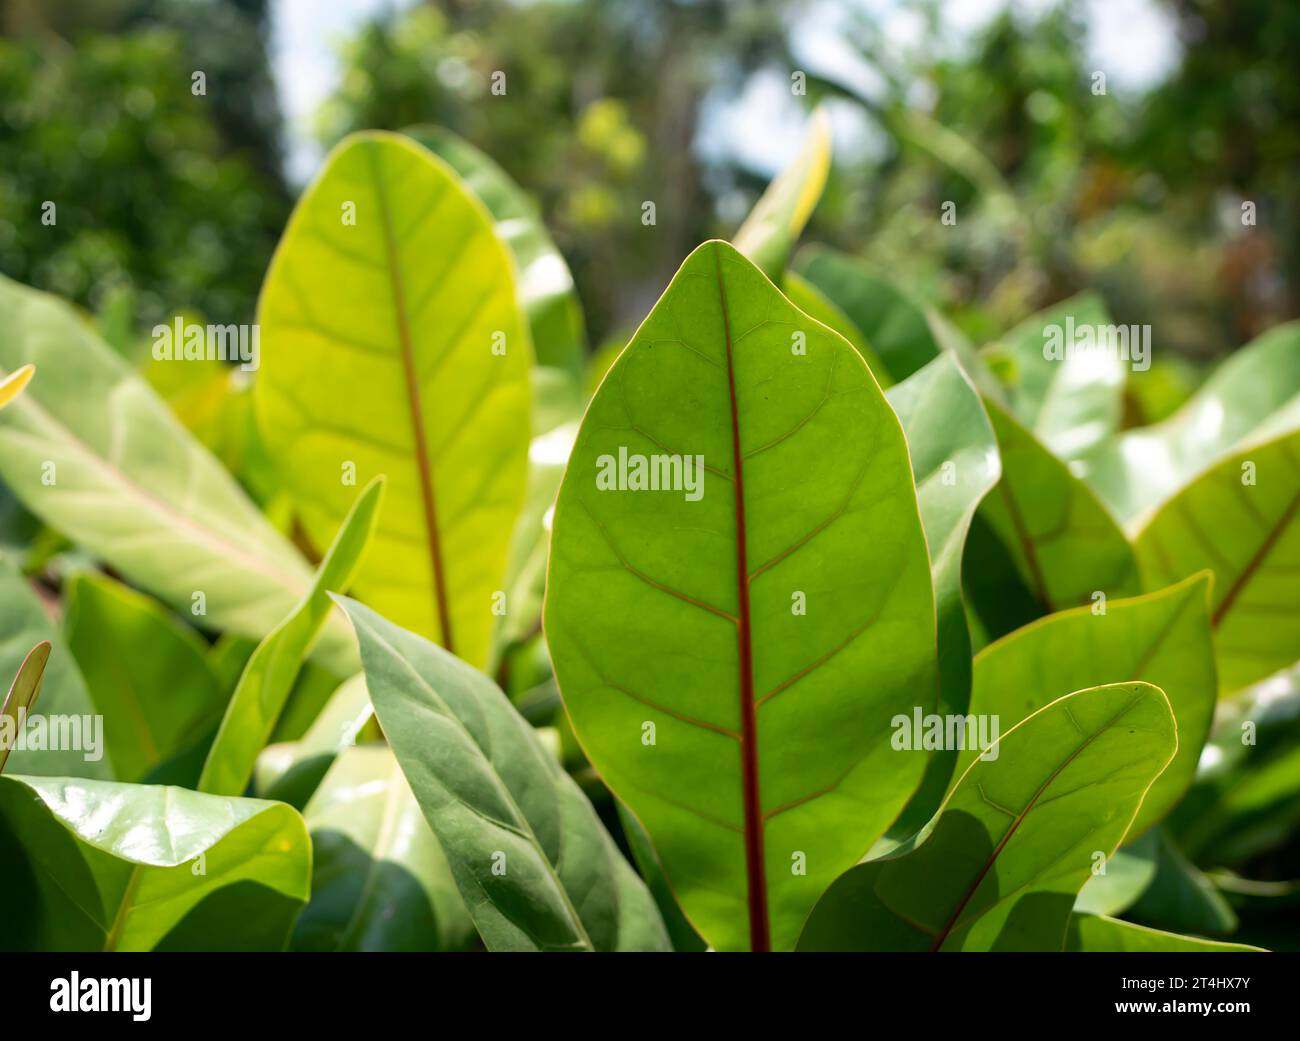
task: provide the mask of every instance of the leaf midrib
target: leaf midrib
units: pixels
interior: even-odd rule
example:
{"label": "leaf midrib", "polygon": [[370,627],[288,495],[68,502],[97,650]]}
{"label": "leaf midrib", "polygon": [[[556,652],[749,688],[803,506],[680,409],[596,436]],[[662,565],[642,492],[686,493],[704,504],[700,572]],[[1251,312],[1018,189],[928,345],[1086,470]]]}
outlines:
{"label": "leaf midrib", "polygon": [[1211,623],[1216,629],[1220,626],[1231,608],[1246,586],[1271,552],[1300,505],[1300,492],[1297,492],[1278,519],[1268,532],[1265,538],[1226,593],[1222,601],[1212,614]]}
{"label": "leaf midrib", "polygon": [[1114,716],[1088,736],[1056,767],[1035,792],[1029,802],[1012,823],[962,897],[953,913],[937,935],[930,949],[931,953],[940,950],[950,935],[968,904],[1005,848],[1032,811],[1038,804],[1043,794],[1067,767],[1103,733],[1107,731],[1139,702],[1140,696],[1135,694]]}
{"label": "leaf midrib", "polygon": [[[29,411],[51,429],[66,447],[92,461],[92,470],[106,473],[120,489],[143,504],[147,509],[171,522],[173,526],[189,530],[198,542],[205,543],[221,554],[242,561],[255,571],[295,596],[300,596],[306,583],[280,572],[266,559],[252,554],[246,549],[229,540],[219,532],[201,526],[191,517],[142,487],[123,471],[78,438],[71,430],[38,404],[30,394],[14,404],[15,414]],[[36,438],[36,434],[17,427],[8,427],[9,432],[20,437]]]}
{"label": "leaf midrib", "polygon": [[404,288],[399,268],[386,188],[375,149],[372,145],[366,151],[375,188],[386,261],[396,318],[408,408],[411,419],[430,567],[434,590],[434,605],[442,644],[450,653],[455,653],[444,573],[432,467],[427,444],[420,389],[411,338]]}
{"label": "leaf midrib", "polygon": [[733,484],[736,524],[736,575],[738,594],[738,612],[736,622],[738,650],[740,711],[742,724],[740,745],[745,826],[746,873],[751,951],[768,951],[771,947],[764,860],[764,827],[759,786],[759,770],[757,744],[757,712],[754,695],[749,588],[750,577],[747,561],[743,464],[728,305],[719,248],[713,248],[726,356],[733,455]]}

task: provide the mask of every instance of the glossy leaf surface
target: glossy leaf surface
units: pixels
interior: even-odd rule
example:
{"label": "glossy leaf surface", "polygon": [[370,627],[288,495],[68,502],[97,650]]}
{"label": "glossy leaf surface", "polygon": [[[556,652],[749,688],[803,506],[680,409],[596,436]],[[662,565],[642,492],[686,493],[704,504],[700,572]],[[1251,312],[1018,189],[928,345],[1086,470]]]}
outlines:
{"label": "glossy leaf surface", "polygon": [[0,946],[42,950],[231,950],[283,948],[291,925],[308,894],[311,858],[307,830],[297,812],[282,804],[198,794],[178,788],[59,778],[8,776],[0,777],[0,840],[8,849],[0,861],[0,878],[6,897],[6,914],[0,918]]}

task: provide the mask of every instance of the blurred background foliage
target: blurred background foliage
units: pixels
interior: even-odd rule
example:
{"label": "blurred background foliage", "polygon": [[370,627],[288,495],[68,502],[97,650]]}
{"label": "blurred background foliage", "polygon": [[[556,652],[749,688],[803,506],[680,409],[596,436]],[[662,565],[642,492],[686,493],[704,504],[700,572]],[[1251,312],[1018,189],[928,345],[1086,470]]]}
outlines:
{"label": "blurred background foliage", "polygon": [[[1093,91],[1098,62],[1086,50],[1087,8],[1075,3],[1011,5],[953,48],[939,0],[899,1],[922,28],[903,45],[886,33],[870,1],[835,5],[839,37],[871,73],[871,90],[796,46],[799,26],[826,16],[826,5],[808,0],[534,0],[390,4],[339,41],[337,84],[315,113],[313,132],[325,148],[355,128],[445,124],[491,155],[534,196],[576,276],[594,344],[637,323],[689,248],[709,235],[729,235],[770,174],[718,140],[718,115],[758,83],[778,84],[792,108],[831,98],[837,126],[868,146],[843,149],[807,236],[857,253],[951,315],[978,341],[987,341],[1035,310],[1089,286],[1103,293],[1117,321],[1151,324],[1159,363],[1173,389],[1144,403],[1147,421],[1167,411],[1196,378],[1191,363],[1213,359],[1300,310],[1300,81],[1294,73],[1300,6],[1261,0],[1153,0],[1178,38],[1176,66],[1150,89]],[[297,189],[284,174],[285,136],[269,54],[274,0],[4,0],[0,13],[0,270],[100,310],[125,286],[135,289],[134,313],[141,327],[182,308],[232,321],[250,319],[263,272]],[[59,204],[56,227],[38,220],[45,199]],[[640,223],[645,200],[657,203],[655,227]],[[492,95],[492,74],[506,72],[507,94]],[[938,220],[944,202],[957,205],[954,227]],[[806,94],[789,89],[794,71],[806,74]],[[1254,203],[1256,224],[1242,224],[1242,202]],[[206,95],[193,93],[194,71],[206,76]]]}

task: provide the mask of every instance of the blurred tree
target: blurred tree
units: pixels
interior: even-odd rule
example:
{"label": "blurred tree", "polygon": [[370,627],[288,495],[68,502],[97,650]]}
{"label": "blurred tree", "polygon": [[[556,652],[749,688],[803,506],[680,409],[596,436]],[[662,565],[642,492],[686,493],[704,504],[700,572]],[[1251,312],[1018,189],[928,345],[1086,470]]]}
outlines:
{"label": "blurred tree", "polygon": [[[370,127],[397,129],[420,122],[446,125],[491,155],[519,184],[536,196],[549,227],[571,264],[594,339],[643,314],[682,259],[697,242],[720,230],[715,219],[715,194],[696,155],[702,101],[712,92],[738,91],[755,70],[771,64],[789,65],[787,25],[804,4],[764,0],[621,0],[543,0],[523,5],[504,0],[428,4],[372,22],[345,46],[343,83],[318,116],[319,137],[329,145],[349,131]],[[642,205],[655,202],[655,226],[642,225]]]}
{"label": "blurred tree", "polygon": [[[1230,302],[1232,329],[1244,341],[1281,319],[1300,314],[1300,80],[1297,69],[1300,40],[1300,4],[1255,0],[1237,0],[1229,4],[1205,0],[1161,0],[1177,20],[1185,55],[1178,71],[1149,97],[1137,151],[1157,169],[1172,193],[1204,226],[1218,222],[1226,241],[1218,272]],[[1254,204],[1256,224],[1242,223],[1242,203]]]}
{"label": "blurred tree", "polygon": [[[224,321],[251,322],[258,288],[291,202],[280,173],[279,122],[265,57],[265,0],[106,0],[94,3],[76,0],[60,5],[13,2],[4,7],[0,51],[0,271],[95,308],[122,284],[137,289],[137,325],[148,326],[178,308],[191,308]],[[53,223],[42,222],[47,202],[54,203]],[[204,73],[201,94],[194,82],[198,72]]]}
{"label": "blurred tree", "polygon": [[[1229,5],[1193,0],[1164,0],[1179,18],[1182,61],[1167,81],[1146,95],[1116,88],[1113,68],[1101,93],[1086,45],[1087,28],[1078,4],[1060,3],[1032,17],[1013,7],[1003,10],[957,52],[949,45],[938,0],[919,0],[907,6],[922,16],[923,36],[912,49],[900,49],[863,13],[849,34],[881,84],[871,95],[824,76],[819,92],[853,99],[883,134],[880,154],[857,168],[840,165],[827,204],[814,217],[812,235],[859,251],[955,315],[976,339],[989,339],[1033,311],[1088,287],[1101,290],[1117,320],[1151,324],[1157,344],[1201,359],[1224,353],[1298,310],[1296,253],[1300,227],[1299,137],[1300,94],[1291,57],[1300,41],[1300,8],[1261,1]],[[1255,201],[1259,226],[1242,225],[1240,202]],[[956,224],[940,224],[940,207],[955,203]]]}

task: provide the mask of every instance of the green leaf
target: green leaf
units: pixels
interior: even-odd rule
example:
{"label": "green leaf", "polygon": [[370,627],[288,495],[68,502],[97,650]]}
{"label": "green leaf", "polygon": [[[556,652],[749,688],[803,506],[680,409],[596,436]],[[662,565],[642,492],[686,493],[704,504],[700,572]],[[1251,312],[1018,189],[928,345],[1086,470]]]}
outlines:
{"label": "green leaf", "polygon": [[507,593],[506,610],[497,634],[498,651],[527,640],[539,632],[549,550],[552,510],[577,431],[576,419],[533,439],[530,449],[528,487],[524,505],[514,532],[503,590]]}
{"label": "green leaf", "polygon": [[[970,713],[998,716],[1004,730],[1044,705],[1069,692],[1106,683],[1140,680],[1156,685],[1166,693],[1175,716],[1179,738],[1179,753],[1147,795],[1132,831],[1136,836],[1161,819],[1189,788],[1214,715],[1216,688],[1209,618],[1209,575],[1202,573],[1168,588],[1135,598],[1105,601],[1103,615],[1088,606],[1053,614],[1007,636],[983,650],[975,659]],[[959,754],[958,771],[964,770],[979,752],[967,750]]]}
{"label": "green leaf", "polygon": [[474,924],[489,950],[667,950],[669,941],[651,895],[619,852],[585,796],[490,679],[423,638],[399,628],[356,601],[339,598],[356,626],[368,685],[377,716],[433,832],[438,837]]}
{"label": "green leaf", "polygon": [[824,110],[818,108],[812,115],[808,132],[798,156],[768,187],[733,238],[734,247],[747,257],[770,278],[777,279],[785,268],[791,253],[823,192],[831,164],[831,137],[829,120]]}
{"label": "green leaf", "polygon": [[[247,391],[249,373],[216,357],[187,359],[185,364],[150,357],[140,365],[142,375],[184,425],[206,447],[229,466],[228,455],[237,417],[233,406],[234,398]],[[185,312],[172,317],[171,322],[203,324],[197,316]]]}
{"label": "green leaf", "polygon": [[[0,676],[16,676],[32,650],[38,643],[49,642],[52,650],[41,681],[41,711],[46,718],[57,716],[79,717],[83,735],[93,724],[96,711],[81,675],[59,632],[50,620],[42,603],[26,579],[15,570],[7,558],[0,556]],[[104,778],[113,777],[113,765],[101,742],[98,747],[81,749],[11,747],[6,768],[12,773],[82,776]]]}
{"label": "green leaf", "polygon": [[35,372],[34,366],[27,364],[13,372],[0,377],[0,410],[20,395]]}
{"label": "green leaf", "polygon": [[110,722],[105,729],[106,748],[117,779],[132,782],[143,780],[159,765],[195,745],[218,723],[226,700],[206,655],[208,647],[197,633],[180,623],[154,600],[102,575],[84,572],[71,577],[65,585],[64,635],[87,683],[96,711]]}
{"label": "green leaf", "polygon": [[1300,659],[1300,597],[1296,597],[1296,574],[1300,567],[1300,435],[1300,431],[1242,449],[1215,464],[1163,504],[1136,535],[1136,549],[1145,583],[1150,587],[1175,581],[1203,568],[1213,569],[1215,577],[1211,606],[1220,691],[1227,695]]}
{"label": "green leaf", "polygon": [[11,751],[39,693],[52,646],[49,640],[43,640],[35,645],[24,657],[0,707],[0,773],[2,773]]}
{"label": "green leaf", "polygon": [[259,755],[255,772],[255,792],[261,797],[283,801],[298,808],[304,807],[340,751],[355,744],[368,728],[378,732],[363,673],[357,673],[338,686],[320,713],[299,740],[271,744]]}
{"label": "green leaf", "polygon": [[957,783],[917,848],[904,856],[861,864],[838,879],[813,910],[799,943],[801,950],[1060,950],[1075,896],[1090,876],[1099,854],[1108,858],[1121,843],[1146,792],[1177,751],[1177,732],[1167,699],[1158,688],[1142,683],[1123,683],[1081,690],[1050,703],[1002,734],[986,758],[977,759]]}
{"label": "green leaf", "polygon": [[255,388],[256,418],[312,543],[326,545],[351,505],[352,489],[339,478],[354,469],[358,480],[385,473],[389,481],[386,508],[356,589],[383,614],[441,643],[476,666],[486,662],[493,627],[492,594],[500,588],[512,529],[524,497],[529,436],[531,350],[525,317],[517,301],[513,263],[486,210],[445,163],[402,135],[375,132],[352,135],[333,150],[318,178],[300,199],[271,264],[258,308],[266,349]]}
{"label": "green leaf", "polygon": [[[1089,488],[1069,471],[1067,464],[1045,448],[1020,422],[986,397],[985,404],[996,433],[1002,465],[1002,479],[981,506],[980,514],[994,531],[1014,563],[1015,571],[1043,614],[1092,602],[1097,591],[1112,599],[1140,592],[1135,554],[1125,534]],[[987,615],[984,603],[975,605],[982,617]]]}
{"label": "green leaf", "polygon": [[508,247],[517,266],[520,301],[527,314],[533,344],[538,362],[580,377],[585,353],[585,329],[573,279],[565,260],[551,238],[534,203],[491,158],[449,130],[438,126],[423,125],[405,128],[402,132],[447,162],[492,216],[496,233]]}
{"label": "green leaf", "polygon": [[312,895],[295,928],[293,947],[297,950],[330,951],[429,951],[462,949],[475,934],[443,853],[429,828],[390,747],[349,747],[337,758],[304,811],[313,847]]}
{"label": "green leaf", "polygon": [[222,950],[283,949],[294,919],[308,895],[311,856],[307,832],[300,815],[283,804],[205,795],[177,788],[62,778],[5,776],[0,779],[0,888],[5,893],[6,913],[0,917],[0,948],[34,950]]}
{"label": "green leaf", "polygon": [[1124,912],[1138,899],[1156,877],[1159,845],[1159,831],[1151,830],[1138,839],[1127,843],[1113,854],[1104,864],[1104,873],[1094,874],[1083,886],[1074,904],[1074,914],[1113,915]]}
{"label": "green leaf", "polygon": [[[971,695],[971,641],[961,589],[962,555],[976,507],[1000,478],[1000,464],[994,432],[976,391],[953,356],[945,352],[889,391],[887,398],[901,422],[909,447],[921,516],[929,548],[937,621],[940,714],[964,713]],[[932,758],[917,797],[890,831],[893,836],[908,837],[926,823],[941,801],[956,763],[956,750],[945,750]]]}
{"label": "green leaf", "polygon": [[236,795],[244,792],[252,775],[258,754],[270,739],[307,652],[331,609],[330,592],[346,592],[358,570],[376,527],[380,502],[386,480],[378,476],[358,495],[314,577],[310,591],[286,619],[258,647],[244,669],[211,748],[198,783],[198,790],[215,794]]}
{"label": "green leaf", "polygon": [[[258,638],[266,634],[305,591],[310,572],[295,549],[273,528],[216,460],[192,437],[147,384],[64,303],[0,277],[0,373],[35,362],[43,376],[0,413],[0,478],[34,514],[109,564],[127,579],[185,613],[202,593],[205,624]],[[321,652],[335,662],[355,659],[345,627],[336,615]]]}
{"label": "green leaf", "polygon": [[1011,380],[1008,392],[1012,412],[1040,443],[1061,458],[1071,460],[1088,452],[1118,429],[1128,362],[1122,359],[1118,350],[1096,349],[1077,353],[1069,332],[1087,328],[1095,338],[1098,330],[1111,325],[1103,300],[1094,293],[1083,293],[1032,316],[1006,334],[995,348],[1009,356]]}
{"label": "green leaf", "polygon": [[[840,337],[796,310],[753,265],[724,242],[697,247],[606,377],[587,412],[557,501],[544,623],[556,674],[576,734],[597,772],[646,827],[684,911],[714,949],[791,949],[807,911],[830,881],[858,860],[894,819],[920,780],[926,757],[891,753],[888,733],[893,715],[936,702],[934,607],[926,548],[902,428],[858,354]],[[603,490],[620,454],[701,456],[695,491]],[[804,333],[803,352],[792,350],[793,333]]]}
{"label": "green leaf", "polygon": [[1300,424],[1300,323],[1294,322],[1273,328],[1232,354],[1179,410],[1159,424],[1126,432],[1100,445],[1081,460],[1085,479],[1126,525],[1140,529],[1152,510],[1243,443],[1288,432]]}
{"label": "green leaf", "polygon": [[1075,952],[1221,952],[1262,952],[1262,948],[1170,933],[1107,917],[1088,914],[1077,914],[1071,917],[1064,950]]}
{"label": "green leaf", "polygon": [[893,380],[900,381],[912,375],[938,355],[942,348],[933,326],[935,317],[903,291],[885,279],[875,275],[857,259],[822,247],[811,246],[801,249],[794,262],[794,269],[825,295],[861,332],[873,350],[882,360]]}
{"label": "green leaf", "polygon": [[703,952],[708,946],[684,915],[664,875],[662,866],[649,835],[641,824],[622,803],[616,803],[620,823],[634,862],[658,906],[675,951]]}
{"label": "green leaf", "polygon": [[893,383],[883,363],[874,353],[861,333],[849,318],[816,287],[806,279],[792,271],[785,273],[782,283],[784,293],[789,301],[806,314],[832,329],[849,342],[863,358],[879,385],[884,389],[889,388]]}

